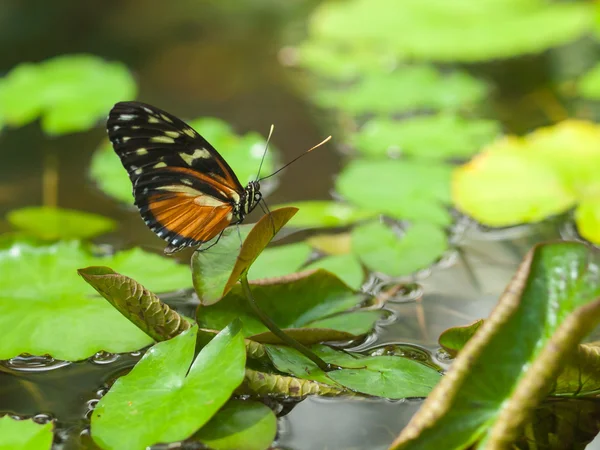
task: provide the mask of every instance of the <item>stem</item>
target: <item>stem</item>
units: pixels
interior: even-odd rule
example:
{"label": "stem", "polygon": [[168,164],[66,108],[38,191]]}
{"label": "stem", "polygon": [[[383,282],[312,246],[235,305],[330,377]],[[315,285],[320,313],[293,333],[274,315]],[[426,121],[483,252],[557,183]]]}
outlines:
{"label": "stem", "polygon": [[289,346],[295,349],[311,360],[313,362],[322,370],[326,372],[339,368],[337,366],[327,363],[305,346],[288,335],[282,330],[259,308],[253,296],[248,282],[247,275],[243,274],[240,279],[240,281],[242,288],[250,306],[254,313],[268,329],[282,341]]}

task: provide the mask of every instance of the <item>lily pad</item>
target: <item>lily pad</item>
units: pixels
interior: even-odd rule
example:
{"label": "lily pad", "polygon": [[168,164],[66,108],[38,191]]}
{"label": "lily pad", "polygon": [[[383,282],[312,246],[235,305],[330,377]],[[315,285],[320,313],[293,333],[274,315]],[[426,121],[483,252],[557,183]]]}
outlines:
{"label": "lily pad", "polygon": [[445,206],[450,202],[450,181],[452,170],[451,166],[429,162],[372,160],[359,159],[353,161],[344,168],[336,181],[336,190],[349,202],[363,208],[377,211],[397,219],[420,220],[444,226],[450,224],[452,220]]}
{"label": "lily pad", "polygon": [[[269,284],[252,284],[252,292],[259,307],[281,328],[313,328],[312,323],[321,319],[341,313],[360,304],[363,297],[355,293],[332,273],[321,270],[312,273],[306,272],[291,279]],[[244,336],[251,336],[269,331],[252,312],[242,291],[240,285],[236,285],[220,302],[209,306],[200,306],[197,311],[197,322],[202,328],[221,329],[234,318],[239,317],[243,323]],[[338,330],[354,334],[360,334],[346,326],[341,319],[342,324]]]}
{"label": "lily pad", "polygon": [[211,250],[200,252],[195,252],[192,258],[192,273],[195,289],[202,304],[209,305],[219,301],[237,282],[240,276],[245,273],[269,243],[275,235],[296,212],[297,208],[281,208],[262,217],[254,226],[238,227],[243,243],[241,247],[239,237],[230,231],[228,235],[222,237],[218,246]]}
{"label": "lily pad", "polygon": [[401,238],[390,228],[378,222],[374,222],[355,228],[352,233],[352,246],[353,250],[367,268],[373,271],[393,277],[399,277],[409,275],[421,269],[427,268],[439,259],[448,248],[447,238],[445,232],[437,226],[426,223],[414,223]]}
{"label": "lily pad", "polygon": [[498,123],[492,120],[474,119],[469,120],[453,114],[441,114],[437,115],[418,116],[399,121],[386,118],[374,118],[370,120],[356,133],[352,135],[351,142],[361,154],[367,157],[382,157],[402,154],[421,158],[434,159],[466,159],[479,151],[482,146],[494,140],[500,134],[500,128]]}
{"label": "lily pad", "polygon": [[[551,215],[563,213],[579,202],[589,201],[577,217],[589,221],[597,213],[592,209],[600,187],[597,174],[600,169],[600,126],[593,123],[573,120],[563,122],[554,126],[540,129],[523,138],[509,137],[492,144],[470,162],[455,171],[452,183],[452,195],[456,207],[484,224],[492,226],[504,226],[539,221]],[[596,242],[600,237],[590,233],[590,238]]]}
{"label": "lily pad", "polygon": [[157,443],[169,443],[186,439],[210,420],[227,401],[244,379],[245,349],[239,323],[232,323],[207,344],[194,359],[197,330],[195,326],[170,340],[161,342],[152,347],[128,374],[119,378],[94,409],[91,420],[92,438],[105,449],[142,449]]}
{"label": "lily pad", "polygon": [[13,419],[8,416],[0,417],[0,449],[5,450],[17,449],[22,450],[50,450],[53,439],[53,423],[51,422],[41,425],[30,420],[17,420]]}
{"label": "lily pad", "polygon": [[365,279],[365,275],[360,262],[354,254],[343,254],[339,255],[327,256],[309,264],[304,268],[307,270],[324,269],[336,275],[345,283],[352,288],[356,290],[360,289]]}
{"label": "lily pad", "polygon": [[291,244],[278,246],[265,249],[255,261],[248,271],[248,277],[250,280],[257,279],[281,277],[298,271],[302,265],[306,262],[312,251],[311,247],[307,244],[303,242],[300,242]]}
{"label": "lily pad", "polygon": [[485,98],[487,91],[487,86],[482,82],[463,72],[453,72],[446,74],[441,74],[434,66],[405,66],[392,73],[368,74],[348,87],[344,88],[320,88],[315,95],[315,100],[320,106],[334,108],[353,115],[359,115],[369,113],[391,114],[417,110],[432,110],[455,111],[475,106]]}
{"label": "lily pad", "polygon": [[288,207],[292,206],[297,207],[299,211],[289,222],[289,226],[300,228],[320,228],[343,227],[365,219],[372,218],[376,213],[366,209],[361,209],[354,206],[339,202],[331,201],[305,201],[279,205],[276,208]]}
{"label": "lily pad", "polygon": [[596,100],[600,100],[600,64],[597,64],[581,77],[578,82],[577,88],[579,95],[585,98]]}
{"label": "lily pad", "polygon": [[360,354],[336,350],[324,345],[313,347],[313,351],[327,362],[343,368],[326,373],[322,371],[311,361],[292,348],[281,346],[267,345],[267,351],[275,366],[279,371],[292,374],[298,377],[312,380],[327,384],[340,385],[355,391],[370,395],[395,399],[410,397],[426,397],[440,379],[442,375],[432,368],[408,358],[393,356],[376,356],[366,357]]}
{"label": "lily pad", "polygon": [[454,357],[458,353],[481,326],[483,324],[483,320],[481,319],[469,325],[457,327],[453,327],[444,331],[440,336],[438,340],[441,347]]}
{"label": "lily pad", "polygon": [[191,286],[189,269],[165,258],[136,249],[120,252],[107,257],[94,256],[88,247],[76,242],[60,242],[53,245],[37,247],[29,244],[17,242],[0,250],[0,283],[3,287],[0,296],[0,328],[5,330],[0,345],[0,359],[8,359],[23,353],[38,355],[49,354],[55,358],[66,360],[82,360],[101,350],[116,353],[138,350],[153,342],[148,336],[122,316],[77,275],[77,268],[94,265],[110,265],[114,270],[138,280],[154,292],[166,292]]}
{"label": "lily pad", "polygon": [[128,277],[119,274],[107,267],[96,266],[77,270],[84,279],[89,284],[113,306],[133,323],[156,341],[167,340],[190,328],[190,323],[185,320],[176,312],[172,310],[155,295],[138,282]]}
{"label": "lily pad", "polygon": [[[236,134],[227,123],[219,119],[206,117],[193,120],[188,123],[216,148],[219,153],[231,167],[242,184],[256,179],[259,166],[265,149],[266,141],[259,133],[251,132],[241,135]],[[106,142],[97,149],[92,158],[90,170],[90,176],[104,193],[118,200],[129,204],[133,204],[132,187],[129,178],[118,157],[114,152],[110,143]],[[275,150],[270,146],[262,167],[262,174],[269,174],[274,170]]]}
{"label": "lily pad", "polygon": [[[520,1],[516,0],[481,0],[475,3],[468,0],[459,0],[449,3],[442,0],[406,0],[398,3],[393,0],[354,0],[344,3],[328,2],[321,4],[312,17],[310,29],[311,40],[330,45],[335,44],[362,49],[384,49],[404,58],[441,61],[482,61],[539,52],[575,40],[591,30],[594,23],[594,11],[591,5],[583,3],[551,3],[541,0]],[[542,35],[539,30],[553,30]]]}
{"label": "lily pad", "polygon": [[214,450],[264,450],[270,447],[276,435],[277,429],[277,419],[270,408],[259,402],[235,400],[231,400],[204,426],[194,435],[194,440],[198,440]]}
{"label": "lily pad", "polygon": [[572,242],[563,242],[552,244],[540,244],[529,252],[490,317],[460,352],[449,371],[393,445],[394,449],[464,448],[480,441],[490,448],[508,447],[518,438],[524,424],[549,392],[566,360],[576,351],[579,343],[600,321],[600,278],[598,274],[600,254],[584,244]]}
{"label": "lily pad", "polygon": [[10,211],[7,215],[7,220],[12,226],[38,238],[48,240],[71,239],[86,239],[114,230],[117,225],[113,220],[96,214],[80,211],[59,208],[43,207],[27,207]]}
{"label": "lily pad", "polygon": [[47,134],[55,135],[87,130],[93,126],[108,113],[113,104],[121,100],[134,98],[137,90],[134,80],[126,67],[119,63],[106,61],[94,56],[82,54],[59,56],[37,64],[23,63],[11,70],[0,82],[0,114],[9,126],[22,126],[40,117],[42,128]]}

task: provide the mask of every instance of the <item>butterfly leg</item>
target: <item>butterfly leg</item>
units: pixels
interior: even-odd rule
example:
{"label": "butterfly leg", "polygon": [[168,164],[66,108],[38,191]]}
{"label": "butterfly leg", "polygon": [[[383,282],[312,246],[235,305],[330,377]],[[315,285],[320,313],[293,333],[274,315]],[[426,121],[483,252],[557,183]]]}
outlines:
{"label": "butterfly leg", "polygon": [[220,232],[215,242],[208,246],[209,247],[201,248],[197,248],[196,251],[201,252],[203,252],[211,248],[217,244],[222,236],[225,230],[224,230]]}

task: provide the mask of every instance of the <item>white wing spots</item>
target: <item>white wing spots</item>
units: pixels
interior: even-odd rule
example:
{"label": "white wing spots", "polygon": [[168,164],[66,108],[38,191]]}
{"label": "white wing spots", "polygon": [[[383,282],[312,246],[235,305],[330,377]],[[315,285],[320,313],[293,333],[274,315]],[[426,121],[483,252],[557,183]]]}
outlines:
{"label": "white wing spots", "polygon": [[176,131],[165,131],[165,135],[166,135],[173,138],[178,138],[180,135],[180,133]]}
{"label": "white wing spots", "polygon": [[148,154],[148,150],[145,148],[138,148],[135,153],[139,156],[143,156]]}
{"label": "white wing spots", "polygon": [[223,201],[217,199],[211,196],[206,195],[202,195],[194,199],[194,203],[198,205],[199,206],[203,206],[216,207],[224,205]]}
{"label": "white wing spots", "polygon": [[119,116],[119,120],[126,121],[128,121],[133,119],[137,116],[136,115],[130,114],[122,114]]}
{"label": "white wing spots", "polygon": [[229,195],[234,202],[236,204],[240,202],[240,198],[238,193],[236,191],[232,190],[229,193]]}
{"label": "white wing spots", "polygon": [[180,193],[194,197],[205,195],[202,192],[192,188],[192,187],[181,185],[166,185],[164,186],[160,186],[156,187],[156,190],[165,191],[169,192]]}
{"label": "white wing spots", "polygon": [[144,169],[138,168],[134,170],[134,174],[137,175],[138,175],[142,174],[143,170]]}
{"label": "white wing spots", "polygon": [[233,219],[233,214],[231,210],[230,213],[229,211],[226,217],[229,222],[231,222]]}
{"label": "white wing spots", "polygon": [[173,239],[171,243],[173,245],[177,245],[178,241],[178,239]]}
{"label": "white wing spots", "polygon": [[160,120],[157,118],[153,116],[150,116],[148,119],[148,123],[160,123]]}
{"label": "white wing spots", "polygon": [[184,178],[180,180],[182,181],[181,182],[186,185],[191,186],[193,185],[192,181],[188,179]]}
{"label": "white wing spots", "polygon": [[122,137],[121,139],[122,143],[125,143],[131,139],[130,137]]}
{"label": "white wing spots", "polygon": [[[130,128],[134,130],[135,130],[142,128],[138,125],[132,125]],[[115,128],[117,128],[116,126]]]}
{"label": "white wing spots", "polygon": [[156,169],[160,168],[167,167],[167,164],[163,162],[159,162],[153,166],[152,167]]}
{"label": "white wing spots", "polygon": [[115,126],[111,129],[115,132],[121,128],[120,126]]}
{"label": "white wing spots", "polygon": [[196,136],[196,132],[192,129],[190,128],[186,128],[183,130],[185,134],[192,138],[194,138]]}
{"label": "white wing spots", "polygon": [[150,138],[150,142],[159,143],[172,144],[175,142],[173,138],[166,136],[154,136]]}
{"label": "white wing spots", "polygon": [[160,114],[161,118],[165,121],[171,123],[173,123],[173,121],[167,116],[163,114]]}
{"label": "white wing spots", "polygon": [[182,152],[179,153],[180,157],[185,161],[187,165],[192,166],[194,161],[195,160],[200,158],[205,159],[207,159],[211,157],[211,155],[209,151],[205,149],[195,149],[192,155]]}
{"label": "white wing spots", "polygon": [[142,107],[146,113],[147,112],[149,114],[154,114],[154,112],[150,109],[146,107]]}

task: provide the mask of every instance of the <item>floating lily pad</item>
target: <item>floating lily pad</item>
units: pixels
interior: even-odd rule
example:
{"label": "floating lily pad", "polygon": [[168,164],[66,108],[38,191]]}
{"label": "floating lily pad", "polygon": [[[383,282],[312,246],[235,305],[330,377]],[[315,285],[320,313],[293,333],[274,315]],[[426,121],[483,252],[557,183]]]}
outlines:
{"label": "floating lily pad", "polygon": [[577,224],[577,228],[580,235],[584,238],[595,243],[600,243],[600,197],[592,197],[583,199],[577,207],[575,213],[575,220]]}
{"label": "floating lily pad", "polygon": [[351,249],[351,240],[349,232],[341,232],[343,233],[327,234],[320,234],[310,237],[305,241],[308,243],[315,249],[328,255],[341,255],[350,253]]}
{"label": "floating lily pad", "polygon": [[253,226],[239,227],[243,242],[240,248],[240,241],[238,235],[230,231],[228,235],[221,238],[219,245],[212,249],[202,252],[195,252],[192,258],[192,272],[195,289],[202,304],[209,305],[219,301],[237,282],[240,276],[247,271],[276,234],[296,212],[297,208],[282,208],[273,211],[269,214],[264,216]]}
{"label": "floating lily pad", "polygon": [[227,401],[244,378],[245,358],[245,347],[239,324],[235,323],[226,328],[207,344],[194,360],[197,330],[195,326],[170,340],[159,343],[152,347],[128,374],[119,378],[94,409],[91,421],[92,437],[104,449],[142,449],[157,443],[169,443],[186,439],[210,420]]}
{"label": "floating lily pad", "polygon": [[188,268],[165,258],[136,249],[116,253],[112,256],[102,257],[95,256],[82,244],[75,242],[60,242],[54,245],[38,247],[18,242],[0,250],[0,328],[5,330],[0,345],[0,359],[6,359],[25,353],[36,355],[49,354],[57,359],[80,360],[93,355],[100,350],[117,353],[137,350],[150,344],[153,340],[126,319],[112,306],[101,297],[76,274],[78,268],[94,265],[110,265],[114,270],[138,280],[154,292],[165,292],[192,286]]}
{"label": "floating lily pad", "polygon": [[198,440],[215,450],[264,450],[270,447],[276,435],[277,429],[277,421],[273,411],[262,403],[250,401],[231,400],[194,436],[194,440]]}
{"label": "floating lily pad", "polygon": [[[600,263],[600,254],[585,244],[570,242],[540,244],[528,253],[491,316],[458,354],[449,371],[393,445],[393,449],[464,448],[483,439],[488,448],[499,448],[515,441],[539,404],[548,394],[564,364],[574,356],[579,343],[600,321],[600,279],[597,268]],[[572,431],[574,424],[567,421],[562,426]],[[581,386],[581,377],[576,383]]]}
{"label": "floating lily pad", "polygon": [[447,225],[451,224],[451,218],[445,206],[450,202],[450,181],[452,168],[447,165],[428,162],[371,160],[354,160],[344,168],[336,181],[336,189],[347,201],[360,207],[377,211],[398,219],[417,220],[427,221],[439,225]]}
{"label": "floating lily pad", "polygon": [[335,255],[322,258],[306,266],[305,269],[309,270],[314,269],[324,269],[336,275],[349,286],[356,290],[360,289],[365,279],[365,275],[360,262],[354,254],[344,254],[342,255]]}
{"label": "floating lily pad", "polygon": [[[575,40],[591,30],[594,23],[594,11],[591,5],[583,3],[551,3],[541,0],[518,1],[514,0],[481,0],[475,3],[468,0],[459,0],[449,3],[442,0],[407,0],[400,2],[392,0],[354,0],[345,3],[327,2],[321,4],[312,17],[310,29],[311,40],[329,45],[336,44],[347,47],[370,48],[374,51],[381,49],[395,52],[398,56],[413,59],[444,61],[481,61],[539,52]],[[552,33],[541,33],[538,31],[552,29]]]}
{"label": "floating lily pad", "polygon": [[[477,156],[469,163],[457,169],[453,175],[452,189],[453,199],[458,209],[487,225],[504,226],[539,221],[549,216],[567,211],[578,202],[587,202],[576,218],[589,221],[597,213],[593,210],[594,200],[600,189],[600,182],[597,175],[600,169],[600,126],[584,121],[566,121],[554,126],[540,129],[523,138],[511,137],[502,139],[486,148],[484,152]],[[590,227],[582,224],[587,236],[597,243],[600,239],[595,233],[589,234]]]}
{"label": "floating lily pad", "polygon": [[265,249],[256,260],[250,268],[248,272],[248,278],[251,280],[256,279],[281,277],[298,271],[307,260],[312,251],[311,247],[307,244],[303,242],[296,243],[269,248]]}
{"label": "floating lily pad", "polygon": [[463,72],[453,72],[446,74],[442,74],[432,66],[406,66],[398,69],[392,73],[368,74],[348,87],[342,88],[321,88],[315,95],[315,99],[320,106],[334,108],[353,115],[372,113],[390,114],[416,110],[434,110],[455,111],[471,107],[482,101],[487,93],[487,86],[482,82]]}
{"label": "floating lily pad", "polygon": [[416,223],[406,230],[402,237],[385,225],[378,222],[374,222],[355,228],[352,233],[352,246],[353,250],[367,268],[373,271],[393,277],[409,275],[421,269],[427,268],[439,259],[448,248],[447,240],[445,232],[437,226],[426,223]]}
{"label": "floating lily pad", "polygon": [[38,238],[48,240],[90,238],[113,230],[118,225],[113,220],[99,215],[81,211],[47,207],[27,207],[10,211],[7,215],[7,220],[12,226]]}
{"label": "floating lily pad", "polygon": [[374,73],[391,72],[397,65],[397,59],[392,52],[380,51],[376,52],[369,48],[349,47],[345,45],[329,45],[325,42],[314,39],[310,39],[303,42],[297,49],[297,63],[324,78],[339,81],[350,81],[357,78],[366,73]]}
{"label": "floating lily pad", "polygon": [[600,99],[600,64],[598,64],[592,68],[579,79],[577,88],[579,95],[585,98],[596,100]]}
{"label": "floating lily pad", "polygon": [[327,384],[340,385],[355,391],[366,394],[394,399],[410,397],[426,397],[442,376],[434,369],[408,358],[393,356],[376,356],[366,357],[361,354],[335,350],[329,347],[321,345],[312,348],[316,353],[327,362],[342,367],[342,369],[324,373],[314,363],[290,347],[267,345],[267,351],[275,366],[279,371],[292,374],[297,377],[316,381]]}
{"label": "floating lily pad", "polygon": [[5,450],[19,449],[20,450],[48,450],[52,447],[53,433],[53,423],[51,422],[41,425],[30,420],[17,420],[13,419],[8,416],[0,417],[0,449]]}
{"label": "floating lily pad", "polygon": [[453,356],[455,356],[464,346],[467,342],[483,324],[483,320],[480,319],[469,325],[457,327],[453,327],[444,331],[440,336],[438,340],[441,347]]}
{"label": "floating lily pad", "polygon": [[499,124],[491,120],[473,119],[469,120],[456,115],[446,114],[419,116],[398,121],[386,118],[374,118],[369,121],[356,133],[352,135],[351,142],[362,155],[369,157],[380,157],[398,155],[408,155],[421,158],[436,159],[465,159],[478,152],[484,144],[491,142],[500,132]]}
{"label": "floating lily pad", "polygon": [[[259,166],[265,149],[266,141],[259,133],[251,132],[241,135],[237,135],[226,122],[215,118],[200,118],[187,122],[216,148],[220,155],[224,158],[234,171],[240,182],[244,185],[248,182],[256,179]],[[114,152],[110,143],[106,142],[99,147],[94,154],[91,162],[90,175],[104,193],[120,201],[133,204],[132,187],[129,178],[118,157]],[[270,174],[274,169],[274,163],[276,150],[270,147],[262,167],[262,174]]]}
{"label": "floating lily pad", "polygon": [[[312,323],[326,317],[341,313],[360,304],[363,297],[355,293],[334,275],[325,271],[319,270],[313,273],[305,273],[290,280],[269,284],[251,284],[252,292],[259,307],[281,328],[313,328]],[[251,336],[269,331],[253,313],[241,289],[240,285],[236,285],[220,302],[210,306],[199,306],[197,313],[197,322],[202,328],[221,329],[234,318],[239,317],[243,323],[244,336]],[[363,334],[365,329],[354,330],[349,326],[345,327],[341,318],[339,331],[343,331],[356,335]]]}
{"label": "floating lily pad", "polygon": [[40,117],[43,130],[47,133],[55,135],[86,130],[93,126],[101,119],[105,118],[112,105],[121,100],[134,98],[137,90],[134,80],[125,66],[119,63],[105,61],[95,56],[81,54],[60,56],[36,64],[30,63],[23,63],[11,70],[0,82],[0,114],[9,126],[22,126]]}
{"label": "floating lily pad", "polygon": [[298,208],[298,213],[289,221],[289,226],[301,228],[321,228],[340,227],[349,225],[361,220],[374,217],[375,212],[365,209],[361,209],[354,206],[339,202],[333,201],[305,201],[279,205],[278,204],[277,208],[294,206]]}

